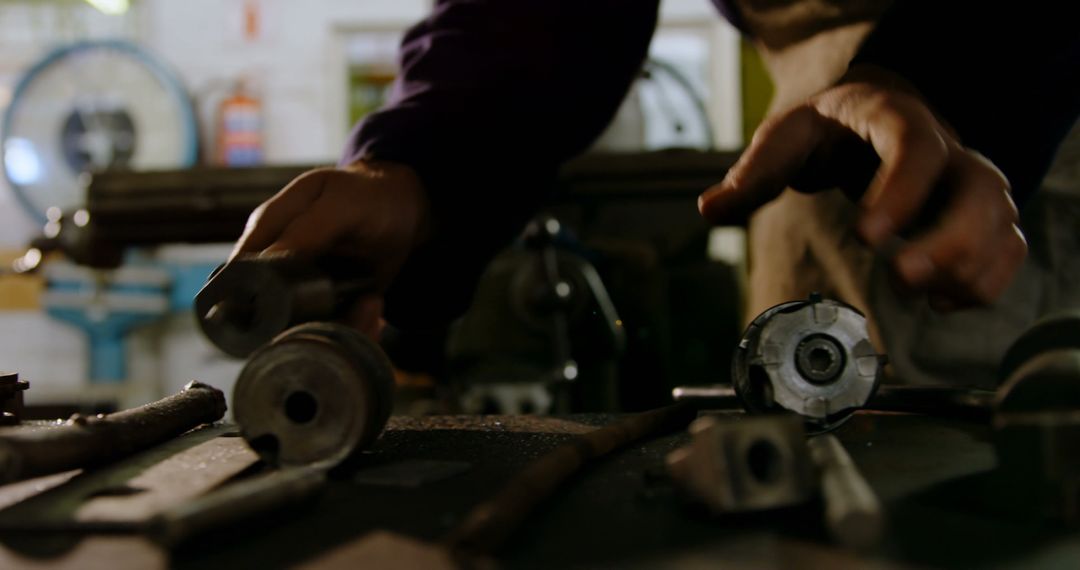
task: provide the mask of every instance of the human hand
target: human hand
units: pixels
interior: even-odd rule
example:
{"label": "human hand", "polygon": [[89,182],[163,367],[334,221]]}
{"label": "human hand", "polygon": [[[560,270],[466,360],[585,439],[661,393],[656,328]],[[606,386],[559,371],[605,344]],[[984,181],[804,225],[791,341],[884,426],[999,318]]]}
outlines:
{"label": "human hand", "polygon": [[805,192],[839,187],[862,194],[856,232],[867,244],[889,255],[899,284],[910,291],[925,291],[934,308],[945,310],[993,302],[1005,291],[1026,255],[1026,241],[1017,224],[1018,214],[1006,178],[992,163],[972,149],[964,147],[909,87],[888,71],[866,68],[853,70],[841,83],[766,121],[755,134],[748,148],[720,183],[708,189],[699,200],[699,211],[713,224],[738,223],[790,186]]}
{"label": "human hand", "polygon": [[377,292],[360,298],[346,317],[348,322],[377,341],[381,329],[382,293],[390,284],[413,249],[426,237],[428,221],[428,203],[420,180],[412,169],[402,164],[359,162],[347,167],[317,169],[304,173],[253,211],[229,259],[242,254],[282,253],[310,257],[332,255],[353,259],[373,270]]}

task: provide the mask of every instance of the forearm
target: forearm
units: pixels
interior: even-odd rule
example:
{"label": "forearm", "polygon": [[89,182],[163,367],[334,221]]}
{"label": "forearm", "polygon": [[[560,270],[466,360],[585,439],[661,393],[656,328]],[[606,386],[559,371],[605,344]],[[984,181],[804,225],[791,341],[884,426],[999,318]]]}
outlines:
{"label": "forearm", "polygon": [[414,169],[422,181],[430,203],[431,237],[410,259],[387,296],[387,320],[411,328],[450,319],[466,307],[477,276],[490,257],[513,237],[539,206],[559,163],[585,149],[613,116],[642,63],[655,22],[657,0],[557,0],[443,0],[431,16],[408,33],[402,47],[401,71],[388,106],[362,122],[352,134],[342,162],[373,159],[403,163]]}

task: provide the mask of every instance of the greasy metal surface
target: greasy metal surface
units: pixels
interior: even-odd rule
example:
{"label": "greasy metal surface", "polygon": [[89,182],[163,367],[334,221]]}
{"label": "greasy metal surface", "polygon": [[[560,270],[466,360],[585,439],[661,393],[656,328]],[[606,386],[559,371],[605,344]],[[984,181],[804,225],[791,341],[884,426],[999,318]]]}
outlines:
{"label": "greasy metal surface", "polygon": [[[890,529],[881,548],[868,556],[835,549],[822,526],[820,506],[813,505],[754,515],[712,516],[681,501],[663,468],[663,456],[689,440],[681,433],[636,444],[587,469],[543,505],[496,557],[509,568],[566,567],[713,567],[720,563],[752,568],[790,568],[818,562],[836,568],[942,567],[981,568],[1075,567],[1080,559],[1080,534],[1018,518],[997,509],[999,490],[986,484],[995,463],[989,428],[968,422],[901,414],[859,413],[835,433],[886,507]],[[183,546],[172,555],[172,568],[242,567],[285,568],[313,560],[374,530],[389,530],[426,541],[435,540],[457,524],[466,513],[535,458],[573,437],[566,433],[545,433],[541,426],[552,421],[551,432],[610,421],[606,416],[577,416],[563,420],[529,419],[520,431],[513,431],[513,422],[487,418],[394,419],[375,447],[334,472],[324,493],[300,513],[274,514],[201,538],[197,544]],[[469,472],[409,489],[357,485],[350,476],[361,469],[412,460],[462,461],[473,465]],[[72,556],[86,545],[68,541],[48,556]],[[91,475],[107,483],[108,469]],[[42,502],[26,513],[49,508]],[[119,557],[121,550],[102,550]]]}
{"label": "greasy metal surface", "polygon": [[100,469],[77,471],[0,486],[0,504],[11,505],[0,512],[0,527],[10,527],[18,524],[55,525],[78,520],[84,521],[103,520],[126,522],[140,519],[162,507],[183,502],[225,481],[252,463],[254,456],[240,437],[235,437],[235,426],[203,426],[201,428]]}
{"label": "greasy metal surface", "polygon": [[228,532],[231,527],[239,525],[259,516],[274,515],[309,502],[325,487],[326,470],[306,466],[273,470],[236,482],[184,503],[179,503],[161,512],[148,522],[148,532],[153,539],[164,547],[173,547],[198,536],[214,532]]}
{"label": "greasy metal surface", "polygon": [[0,482],[7,482],[104,463],[133,453],[169,439],[200,425],[220,420],[225,413],[225,400],[222,392],[208,385],[192,381],[179,393],[137,408],[106,415],[102,414],[91,417],[77,415],[53,429],[23,430],[17,427],[0,429]]}
{"label": "greasy metal surface", "polygon": [[253,354],[241,372],[234,388],[234,416],[244,438],[268,463],[293,466],[308,465],[334,466],[354,453],[369,446],[380,434],[392,408],[393,376],[390,363],[379,347],[362,334],[346,326],[329,323],[308,323],[289,330]]}
{"label": "greasy metal surface", "polygon": [[588,464],[637,441],[683,430],[695,417],[695,410],[684,402],[643,412],[625,415],[603,426],[574,438],[538,458],[505,483],[496,493],[472,509],[458,525],[443,538],[443,543],[452,549],[475,556],[492,554],[517,532],[522,522],[527,520],[537,506],[552,498],[566,480]]}
{"label": "greasy metal surface", "polygon": [[811,432],[829,431],[842,424],[853,411],[864,406],[874,394],[880,380],[882,359],[875,351],[869,337],[865,317],[855,309],[843,303],[811,295],[810,300],[785,303],[771,308],[760,315],[748,326],[735,352],[732,364],[732,384],[747,410],[757,414],[783,408],[802,416]]}
{"label": "greasy metal surface", "polygon": [[131,489],[130,493],[109,494],[105,493],[89,498],[75,511],[75,519],[82,521],[143,521],[171,507],[183,504],[203,494],[253,466],[259,459],[240,438],[224,436],[215,438],[180,452],[144,470],[127,481],[122,488]]}
{"label": "greasy metal surface", "polygon": [[[994,511],[994,496],[982,484],[995,464],[987,427],[960,421],[898,414],[859,413],[836,433],[885,506],[891,528],[881,549],[869,558],[835,550],[822,526],[820,507],[813,505],[761,514],[713,517],[682,502],[663,472],[663,456],[688,440],[686,435],[672,435],[633,446],[588,469],[543,506],[496,556],[506,567],[662,567],[665,560],[695,555],[712,566],[730,556],[750,561],[751,567],[786,568],[791,559],[776,553],[816,552],[847,567],[907,565],[968,568],[992,565],[1020,567],[1031,555],[1060,562],[1077,560],[1080,536],[1014,519]],[[410,420],[408,430],[389,429],[371,451],[356,458],[357,468],[416,459],[466,461],[474,466],[469,472],[416,489],[359,486],[341,476],[333,477],[324,495],[303,515],[229,533],[228,539],[206,542],[199,549],[177,551],[174,560],[178,568],[199,568],[214,565],[279,568],[314,559],[331,548],[348,543],[375,529],[394,531],[426,541],[438,539],[468,511],[531,460],[567,440],[568,435],[504,431],[492,422],[479,422],[477,429],[416,429],[417,421]],[[595,417],[571,417],[574,422],[594,423]],[[441,418],[433,418],[433,426],[447,423]]]}

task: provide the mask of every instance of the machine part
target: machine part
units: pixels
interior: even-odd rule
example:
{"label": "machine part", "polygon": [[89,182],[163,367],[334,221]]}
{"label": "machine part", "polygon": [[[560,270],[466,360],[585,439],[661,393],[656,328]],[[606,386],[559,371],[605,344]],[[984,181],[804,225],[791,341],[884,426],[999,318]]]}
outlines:
{"label": "machine part", "polygon": [[688,404],[676,404],[669,406],[627,416],[613,423],[578,436],[533,462],[506,483],[495,496],[475,507],[456,528],[443,539],[442,544],[453,551],[473,555],[492,554],[520,525],[529,513],[552,494],[556,488],[588,462],[646,437],[659,435],[680,429],[689,423],[697,413]]}
{"label": "machine part", "polygon": [[0,426],[7,426],[16,425],[21,421],[24,405],[24,393],[29,387],[29,382],[19,379],[18,373],[10,372],[0,372]]}
{"label": "machine part", "polygon": [[[237,169],[198,166],[176,170],[159,169],[152,172],[105,171],[93,172],[85,195],[84,226],[76,223],[77,206],[64,211],[62,218],[50,221],[45,237],[36,238],[32,245],[44,253],[60,249],[76,263],[98,268],[114,268],[122,263],[126,248],[174,243],[231,243],[241,234],[250,212],[302,173],[317,165],[260,167]],[[704,152],[669,149],[655,152],[602,154],[592,153],[568,162],[561,172],[553,195],[559,204],[590,206],[616,200],[680,203],[697,196],[702,188],[721,178],[738,157],[736,152]],[[690,221],[701,221],[694,213]]]}
{"label": "machine part", "polygon": [[308,502],[324,489],[326,480],[326,470],[313,467],[294,467],[269,472],[227,485],[192,501],[159,514],[145,523],[143,529],[156,542],[165,546],[174,546],[190,538],[217,529],[221,529],[240,521],[248,520],[284,509],[300,506]]}
{"label": "machine part", "polygon": [[1021,336],[1007,352],[1001,371],[1006,380],[999,390],[993,422],[995,432],[994,439],[999,462],[998,474],[1013,494],[1019,497],[1015,505],[1023,511],[1034,511],[1040,516],[1072,524],[1080,522],[1080,389],[1080,312],[1049,318],[1038,323]]}
{"label": "machine part", "polygon": [[304,259],[289,255],[261,256],[239,257],[220,267],[195,297],[195,311],[204,334],[218,347],[232,356],[244,358],[291,326],[310,321],[330,320],[339,316],[361,295],[374,289],[370,273],[359,268],[355,262],[338,258]]}
{"label": "machine part", "polygon": [[106,415],[89,416],[75,415],[58,427],[26,431],[14,428],[0,430],[0,483],[8,482],[100,464],[124,457],[181,434],[200,425],[220,420],[226,411],[224,394],[212,386],[192,381],[180,393],[143,406]]}
{"label": "machine part", "polygon": [[809,500],[814,494],[816,480],[806,444],[802,421],[795,415],[782,414],[770,416],[744,416],[721,419],[714,416],[704,416],[690,425],[691,443],[670,453],[666,459],[668,471],[679,486],[716,513],[754,511],[790,506]]}
{"label": "machine part", "polygon": [[131,264],[112,271],[92,270],[62,261],[54,261],[47,264],[43,272],[46,280],[46,290],[40,299],[50,317],[74,326],[85,334],[88,342],[89,366],[87,376],[92,383],[120,383],[127,379],[127,336],[134,330],[159,320],[169,313],[170,308],[169,297],[172,280],[168,271],[159,267]]}
{"label": "machine part", "polygon": [[516,382],[514,383],[479,383],[468,386],[459,398],[463,412],[470,414],[487,414],[510,415],[528,414],[549,415],[555,402],[547,384],[532,382]]}
{"label": "machine part", "polygon": [[[940,417],[964,419],[980,422],[988,422],[992,414],[996,393],[988,390],[942,386],[917,386],[881,385],[871,399],[863,408],[869,410],[919,414]],[[682,386],[673,389],[672,396],[675,401],[694,401],[704,408],[724,410],[740,409],[742,405],[731,385],[718,384],[716,385]]]}
{"label": "machine part", "polygon": [[995,393],[989,390],[944,386],[928,386],[882,385],[864,408],[869,410],[908,413],[967,420],[984,423],[988,422],[992,414]]}
{"label": "machine part", "polygon": [[742,404],[736,395],[733,386],[726,384],[717,384],[713,385],[687,386],[678,386],[672,389],[672,397],[674,401],[696,401],[700,407],[719,410],[728,410],[741,409]]}
{"label": "machine part", "polygon": [[246,441],[268,463],[285,466],[332,466],[371,444],[383,430],[392,408],[394,382],[391,364],[381,349],[364,335],[347,326],[330,323],[308,323],[290,329],[254,353],[239,375],[233,392],[234,416]]}
{"label": "machine part", "polygon": [[830,434],[824,434],[810,439],[807,443],[811,457],[818,470],[826,526],[834,540],[847,547],[862,550],[871,549],[881,542],[885,528],[885,516],[879,500],[837,438]]}
{"label": "machine part", "polygon": [[[113,169],[147,170],[189,167],[197,161],[198,126],[191,102],[177,78],[165,66],[132,43],[108,40],[80,42],[60,47],[35,64],[17,84],[2,121],[3,172],[27,212],[44,224],[49,209],[74,210],[85,206],[85,174]],[[104,77],[122,77],[123,81],[107,81]]]}
{"label": "machine part", "polygon": [[732,378],[735,391],[747,411],[762,414],[787,409],[803,417],[811,434],[825,432],[840,426],[856,410],[866,405],[878,388],[885,357],[876,353],[868,335],[865,317],[851,306],[813,294],[808,301],[787,302],[769,309],[757,317],[745,331],[735,352],[732,364]]}
{"label": "machine part", "polygon": [[480,299],[454,328],[446,346],[449,375],[461,396],[461,405],[466,412],[507,414],[528,413],[567,413],[582,409],[618,409],[619,391],[615,376],[617,360],[625,349],[626,335],[622,321],[595,266],[576,252],[583,249],[558,220],[542,214],[530,222],[521,236],[523,244],[494,258],[478,284],[476,298]]}

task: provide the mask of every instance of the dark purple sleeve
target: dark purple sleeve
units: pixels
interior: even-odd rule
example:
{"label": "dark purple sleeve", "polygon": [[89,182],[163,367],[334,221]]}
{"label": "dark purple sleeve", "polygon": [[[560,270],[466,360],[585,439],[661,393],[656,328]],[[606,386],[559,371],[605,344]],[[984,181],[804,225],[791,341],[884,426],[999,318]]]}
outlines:
{"label": "dark purple sleeve", "polygon": [[416,169],[424,183],[432,206],[434,232],[428,244],[414,253],[387,293],[385,315],[398,328],[425,328],[449,321],[467,309],[478,276],[491,257],[520,231],[526,221],[539,209],[559,164],[586,149],[610,121],[643,63],[656,21],[659,0],[440,0],[431,15],[408,32],[401,47],[400,74],[387,107],[367,117],[352,131],[342,163],[367,158],[405,163]]}
{"label": "dark purple sleeve", "polygon": [[869,37],[852,63],[874,64],[892,70],[914,84],[933,107],[957,132],[965,145],[982,153],[1002,170],[1010,182],[1018,205],[1037,189],[1052,160],[1056,150],[1080,112],[1080,37],[1075,2],[1054,0],[1000,3],[969,0],[897,0]]}

